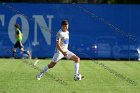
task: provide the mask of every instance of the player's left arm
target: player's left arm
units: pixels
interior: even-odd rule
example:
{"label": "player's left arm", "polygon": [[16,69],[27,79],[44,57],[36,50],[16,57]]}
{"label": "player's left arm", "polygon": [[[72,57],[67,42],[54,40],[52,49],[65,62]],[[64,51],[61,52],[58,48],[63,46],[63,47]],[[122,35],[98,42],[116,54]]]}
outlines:
{"label": "player's left arm", "polygon": [[17,39],[19,36],[19,32],[20,31],[16,30],[16,35],[15,35]]}

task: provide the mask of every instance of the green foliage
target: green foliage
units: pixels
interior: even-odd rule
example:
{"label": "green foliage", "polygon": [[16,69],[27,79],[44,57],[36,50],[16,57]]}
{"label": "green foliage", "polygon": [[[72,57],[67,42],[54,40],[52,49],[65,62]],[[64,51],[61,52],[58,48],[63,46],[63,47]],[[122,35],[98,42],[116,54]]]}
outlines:
{"label": "green foliage", "polygon": [[113,4],[117,3],[117,0],[107,0],[108,5],[109,4]]}

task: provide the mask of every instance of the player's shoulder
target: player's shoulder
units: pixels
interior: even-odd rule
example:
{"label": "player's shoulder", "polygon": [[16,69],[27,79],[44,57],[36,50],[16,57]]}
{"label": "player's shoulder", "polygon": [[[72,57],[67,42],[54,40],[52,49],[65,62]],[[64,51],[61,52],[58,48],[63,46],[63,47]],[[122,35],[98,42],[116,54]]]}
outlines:
{"label": "player's shoulder", "polygon": [[69,34],[69,31],[67,31],[67,34]]}
{"label": "player's shoulder", "polygon": [[60,29],[57,33],[57,35],[61,35],[62,34],[62,30]]}
{"label": "player's shoulder", "polygon": [[64,35],[69,34],[69,31],[64,32],[60,29],[57,33],[58,36],[66,36]]}
{"label": "player's shoulder", "polygon": [[19,29],[16,30],[19,32],[21,32],[21,30]]}
{"label": "player's shoulder", "polygon": [[59,36],[63,35],[62,34],[61,32],[63,31],[59,30],[56,35]]}

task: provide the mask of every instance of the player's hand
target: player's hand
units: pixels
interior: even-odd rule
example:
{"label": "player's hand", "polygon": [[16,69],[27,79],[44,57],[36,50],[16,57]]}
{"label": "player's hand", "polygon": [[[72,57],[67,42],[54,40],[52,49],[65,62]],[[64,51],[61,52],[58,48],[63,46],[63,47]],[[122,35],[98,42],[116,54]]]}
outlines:
{"label": "player's hand", "polygon": [[65,52],[61,53],[64,55],[65,58],[67,55],[67,53]]}

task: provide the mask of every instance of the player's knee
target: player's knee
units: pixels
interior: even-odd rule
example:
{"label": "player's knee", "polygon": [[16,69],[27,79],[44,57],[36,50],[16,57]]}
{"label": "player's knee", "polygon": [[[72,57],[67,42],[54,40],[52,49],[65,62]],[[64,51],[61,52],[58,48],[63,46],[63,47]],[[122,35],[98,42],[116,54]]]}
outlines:
{"label": "player's knee", "polygon": [[53,68],[54,67],[56,63],[51,63],[47,66],[50,68]]}
{"label": "player's knee", "polygon": [[24,52],[24,49],[23,48],[19,49],[23,52]]}
{"label": "player's knee", "polygon": [[56,65],[48,65],[49,68],[52,68]]}
{"label": "player's knee", "polygon": [[75,62],[78,63],[80,63],[80,59],[81,58],[77,57]]}

